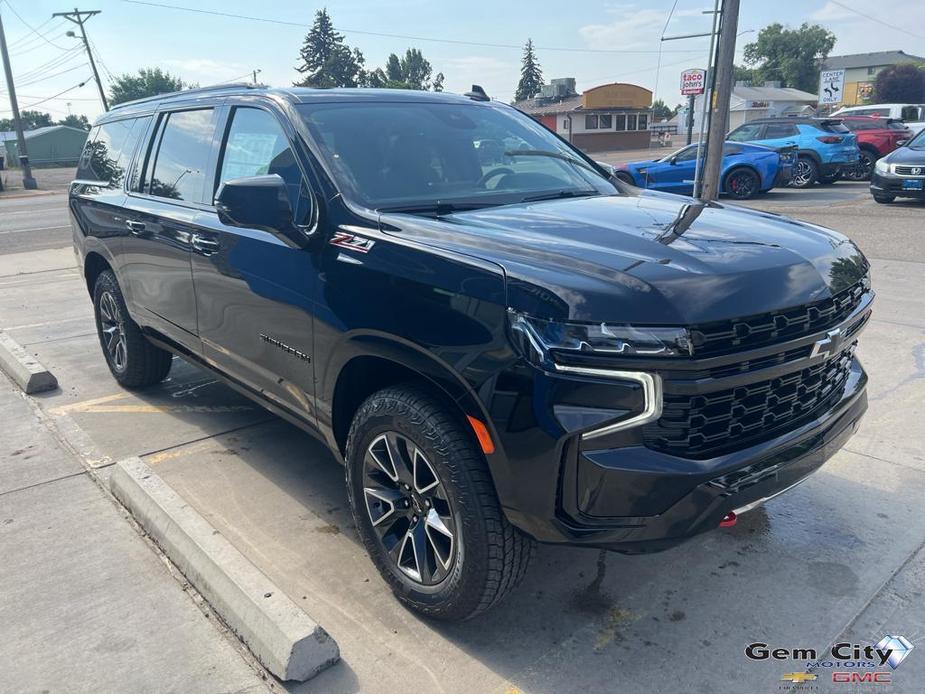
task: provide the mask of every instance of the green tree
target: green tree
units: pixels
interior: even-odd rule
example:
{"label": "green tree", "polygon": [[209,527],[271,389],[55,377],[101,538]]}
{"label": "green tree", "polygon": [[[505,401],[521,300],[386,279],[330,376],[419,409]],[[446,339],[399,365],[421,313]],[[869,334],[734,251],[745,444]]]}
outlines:
{"label": "green tree", "polygon": [[431,86],[432,66],[419,49],[409,47],[402,58],[393,53],[388,56],[385,67],[364,72],[359,81],[360,86],[378,88],[427,90],[433,86],[434,91],[443,91],[444,73],[438,73]]}
{"label": "green tree", "polygon": [[875,103],[917,103],[925,101],[925,69],[912,63],[901,63],[886,67],[877,74],[874,86]]}
{"label": "green tree", "polygon": [[[37,111],[24,110],[20,112],[23,129],[28,130],[49,126],[53,124],[50,114]],[[12,118],[0,118],[0,131],[10,131],[14,130],[14,124]]]}
{"label": "green tree", "polygon": [[179,91],[191,85],[184,84],[180,79],[156,67],[139,69],[137,75],[124,74],[116,78],[110,87],[109,94],[109,101],[111,105],[171,92]]}
{"label": "green tree", "polygon": [[677,108],[673,109],[666,104],[663,100],[658,99],[653,102],[652,107],[653,116],[657,120],[669,120],[676,114]]}
{"label": "green tree", "polygon": [[320,88],[355,87],[365,83],[366,77],[363,67],[365,60],[361,52],[346,45],[343,35],[335,31],[333,24],[325,7],[316,13],[313,26],[305,38],[300,52],[301,64],[295,69],[305,77],[294,85]]}
{"label": "green tree", "polygon": [[86,116],[84,115],[76,116],[78,115],[69,115],[55,124],[57,125],[64,125],[85,130],[89,130],[91,126]]}
{"label": "green tree", "polygon": [[758,80],[756,73],[757,73],[757,69],[750,68],[740,65],[734,65],[734,81],[738,82],[740,81],[755,85]]}
{"label": "green tree", "polygon": [[541,68],[537,60],[532,39],[529,38],[524,48],[521,70],[521,76],[516,89],[515,100],[520,101],[532,98],[539,94],[543,83]]}
{"label": "green tree", "polygon": [[781,81],[782,85],[810,92],[816,92],[818,88],[819,67],[837,42],[835,35],[819,25],[804,23],[797,29],[789,29],[778,23],[774,23],[761,30],[756,40],[744,46],[744,62],[755,70],[753,81],[763,82],[769,80]]}

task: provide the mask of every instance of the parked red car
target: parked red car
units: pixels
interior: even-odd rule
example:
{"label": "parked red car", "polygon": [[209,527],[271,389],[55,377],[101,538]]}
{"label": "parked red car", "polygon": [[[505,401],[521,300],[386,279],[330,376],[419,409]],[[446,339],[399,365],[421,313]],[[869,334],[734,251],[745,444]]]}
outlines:
{"label": "parked red car", "polygon": [[860,181],[869,179],[875,163],[881,157],[891,152],[898,147],[900,143],[911,138],[913,134],[912,130],[906,127],[902,120],[872,116],[844,116],[840,118],[846,127],[857,136],[857,143],[860,150],[860,161],[855,167],[842,171],[843,178]]}

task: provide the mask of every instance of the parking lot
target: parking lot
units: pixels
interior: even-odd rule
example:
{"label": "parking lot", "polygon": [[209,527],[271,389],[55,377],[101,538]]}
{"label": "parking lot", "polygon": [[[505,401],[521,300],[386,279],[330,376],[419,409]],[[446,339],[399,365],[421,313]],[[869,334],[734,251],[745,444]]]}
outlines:
{"label": "parking lot", "polygon": [[[864,184],[843,182],[805,190],[779,189],[746,204],[834,228],[852,237],[871,259],[878,300],[858,351],[870,376],[870,408],[858,434],[820,472],[789,493],[741,517],[736,527],[714,531],[661,554],[630,557],[593,550],[541,546],[523,586],[500,608],[467,624],[448,625],[424,621],[400,607],[376,572],[352,528],[342,471],[320,443],[179,359],[165,383],[142,393],[123,390],[112,380],[100,352],[84,282],[75,269],[64,193],[0,200],[0,326],[56,375],[61,387],[36,399],[87,465],[102,472],[121,458],[137,454],[339,642],[343,661],[295,690],[326,692],[383,691],[511,692],[612,691],[656,692],[781,691],[780,675],[803,668],[798,662],[746,660],[743,649],[755,640],[786,648],[816,648],[821,654],[837,641],[869,642],[889,633],[921,638],[925,633],[925,515],[921,514],[925,487],[925,235],[925,205],[900,201],[888,206],[873,203]],[[925,656],[919,655],[895,672],[892,692],[915,692],[925,680]],[[816,691],[839,691],[825,676]]]}

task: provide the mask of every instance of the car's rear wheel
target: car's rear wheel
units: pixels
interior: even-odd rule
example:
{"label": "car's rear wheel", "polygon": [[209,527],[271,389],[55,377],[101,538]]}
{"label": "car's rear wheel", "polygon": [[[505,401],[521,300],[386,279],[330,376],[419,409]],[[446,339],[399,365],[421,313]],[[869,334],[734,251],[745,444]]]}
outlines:
{"label": "car's rear wheel", "polygon": [[874,194],[873,199],[878,203],[883,204],[887,204],[892,203],[896,199],[896,195],[882,195]]}
{"label": "car's rear wheel", "polygon": [[791,181],[791,186],[799,188],[807,188],[813,185],[816,181],[818,177],[818,167],[813,159],[807,156],[799,156],[795,165]]}
{"label": "car's rear wheel", "polygon": [[841,168],[838,168],[832,173],[825,175],[820,175],[818,178],[818,183],[822,185],[829,185],[833,184],[842,178],[843,172]]}
{"label": "car's rear wheel", "polygon": [[95,282],[93,296],[95,319],[101,347],[108,366],[113,376],[121,385],[131,388],[140,388],[156,384],[163,380],[169,372],[172,364],[172,354],[150,343],[144,336],[136,323],[129,316],[120,287],[113,273],[108,270],[101,273]]}
{"label": "car's rear wheel", "polygon": [[724,182],[723,189],[727,194],[736,199],[742,200],[752,198],[759,192],[760,184],[758,176],[752,171],[748,169],[738,168],[728,173]]}
{"label": "car's rear wheel", "polygon": [[483,455],[462,425],[433,395],[415,385],[389,387],[370,396],[359,409],[350,428],[346,452],[348,494],[358,533],[383,578],[403,604],[426,616],[448,620],[466,620],[495,605],[522,580],[533,552],[534,542],[514,529],[503,515]]}
{"label": "car's rear wheel", "polygon": [[844,178],[855,181],[865,181],[870,179],[875,164],[879,156],[874,152],[867,149],[860,149],[860,158],[857,164],[844,170],[843,173]]}

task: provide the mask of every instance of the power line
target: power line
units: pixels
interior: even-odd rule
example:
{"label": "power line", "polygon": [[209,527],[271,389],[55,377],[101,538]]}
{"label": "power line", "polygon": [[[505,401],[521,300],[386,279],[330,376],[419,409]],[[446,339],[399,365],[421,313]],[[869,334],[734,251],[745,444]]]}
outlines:
{"label": "power line", "polygon": [[[273,24],[306,28],[306,23],[262,17],[251,16],[213,10],[209,10],[140,0],[121,0],[127,3],[166,9],[267,23]],[[454,39],[377,32],[339,27],[334,27],[338,31],[349,34],[356,34],[416,41],[437,42],[437,43],[522,50],[522,45],[467,41]],[[615,54],[653,54],[659,52],[655,50],[600,49],[562,47],[537,46],[536,50],[584,53]],[[683,53],[689,53],[700,52],[693,50],[674,50],[664,52]]]}
{"label": "power line", "polygon": [[46,75],[32,80],[21,83],[19,86],[29,86],[61,75],[88,66],[88,63],[80,63],[82,64],[61,71],[50,75]]}
{"label": "power line", "polygon": [[[11,53],[12,56],[20,56],[40,48],[45,48],[45,44],[40,41],[36,40],[36,37],[32,37],[33,42],[27,42],[21,45],[15,52]],[[56,40],[66,37],[66,31],[63,31],[49,38]],[[68,49],[60,49],[64,51]],[[32,46],[27,44],[32,43]]]}
{"label": "power line", "polygon": [[56,56],[45,63],[16,76],[17,80],[29,80],[63,66],[79,54],[80,46],[75,46],[74,48],[61,55]]}
{"label": "power line", "polygon": [[60,97],[60,96],[83,86],[93,77],[89,76],[88,78],[81,82],[52,96],[43,99],[23,106],[23,109],[31,108],[47,101]]}
{"label": "power line", "polygon": [[[34,35],[29,35],[33,32],[28,32],[16,40],[9,43],[9,48],[17,47],[17,45],[26,42],[36,39]],[[48,24],[53,21],[53,17],[45,20],[42,24],[35,28],[36,33]]]}
{"label": "power line", "polygon": [[40,33],[26,21],[22,17],[10,3],[6,0],[2,0],[10,10],[19,20],[23,24],[34,34],[40,37],[44,41],[50,45],[60,50],[67,50],[53,43],[46,37]]}
{"label": "power line", "polygon": [[918,34],[910,31],[902,27],[895,25],[846,5],[838,0],[830,0],[831,3],[846,10],[854,13],[860,16],[887,27],[901,32],[916,38],[925,40],[925,35]]}

